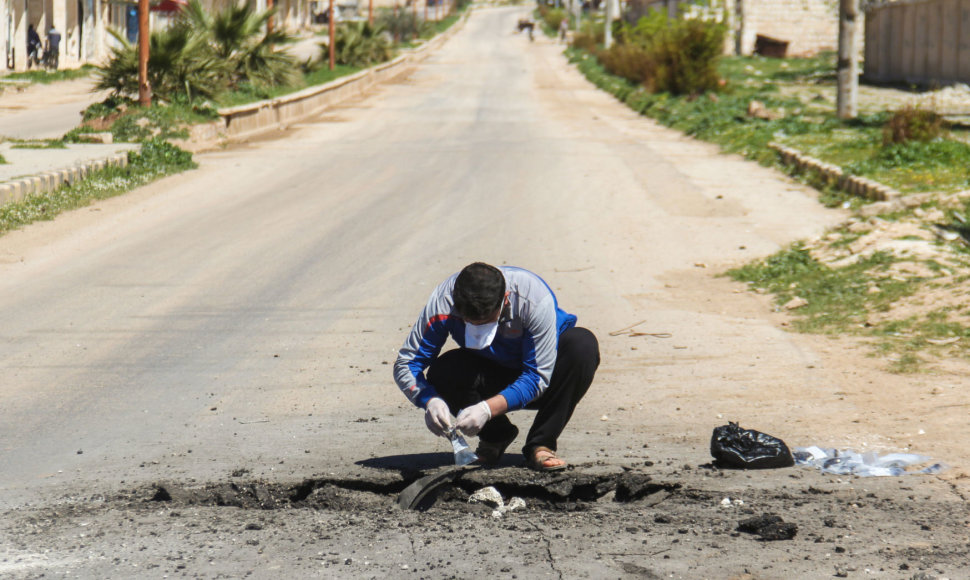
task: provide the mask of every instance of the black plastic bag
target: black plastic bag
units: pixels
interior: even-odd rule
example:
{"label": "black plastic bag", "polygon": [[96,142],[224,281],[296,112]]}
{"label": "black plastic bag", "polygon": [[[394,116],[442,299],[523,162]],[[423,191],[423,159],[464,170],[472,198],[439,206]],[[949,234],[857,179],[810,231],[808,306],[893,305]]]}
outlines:
{"label": "black plastic bag", "polygon": [[745,469],[760,469],[788,467],[794,465],[794,459],[788,447],[782,440],[767,434],[752,430],[742,428],[736,423],[732,422],[727,425],[721,426],[714,429],[711,441],[711,453],[718,467]]}

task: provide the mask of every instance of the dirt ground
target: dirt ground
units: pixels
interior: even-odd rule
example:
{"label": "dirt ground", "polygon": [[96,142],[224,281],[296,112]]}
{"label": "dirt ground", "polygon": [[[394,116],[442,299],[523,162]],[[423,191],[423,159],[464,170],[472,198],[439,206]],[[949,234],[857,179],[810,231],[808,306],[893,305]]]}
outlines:
{"label": "dirt ground", "polygon": [[[387,475],[356,480],[317,478],[280,484],[231,473],[224,482],[204,484],[169,482],[93,497],[67,498],[46,507],[3,516],[9,524],[3,540],[7,555],[0,568],[12,577],[75,577],[115,577],[262,578],[284,571],[288,577],[435,578],[505,577],[510,578],[965,578],[968,554],[966,501],[943,480],[914,477],[849,480],[822,476],[802,468],[755,474],[715,469],[709,464],[645,452],[626,469],[584,463],[561,475],[539,475],[514,467],[470,471],[441,491],[429,511],[404,511],[392,503],[410,477],[402,465],[402,477]],[[468,501],[470,493],[493,485],[506,501],[522,497],[525,507],[498,515],[493,507]],[[768,514],[789,525],[779,534],[759,527]],[[29,550],[33,557],[12,556]]]}
{"label": "dirt ground", "polygon": [[[525,65],[510,48],[498,54],[513,64],[487,72],[501,76],[527,67],[538,104],[523,117],[557,120],[555,137],[595,133],[639,180],[662,183],[661,191],[628,196],[602,159],[603,197],[583,198],[567,186],[586,177],[561,166],[558,187],[528,187],[531,164],[518,176],[540,204],[575,216],[553,215],[577,234],[558,248],[522,255],[544,265],[548,281],[579,310],[600,338],[603,366],[560,443],[572,466],[560,474],[537,474],[521,468],[522,455],[513,450],[496,469],[466,469],[417,510],[400,509],[395,500],[413,480],[450,469],[451,452],[431,444],[415,430],[421,418],[389,385],[392,360],[413,308],[429,289],[378,273],[394,264],[363,264],[379,245],[364,234],[355,240],[369,256],[342,246],[348,264],[326,262],[328,273],[357,263],[374,279],[359,282],[364,301],[339,303],[352,313],[330,332],[292,338],[308,322],[288,320],[277,336],[271,322],[257,328],[276,342],[245,359],[246,368],[204,391],[204,409],[177,414],[149,445],[126,447],[117,442],[140,436],[121,429],[103,450],[71,440],[77,471],[32,478],[29,493],[13,485],[0,508],[0,578],[710,578],[714,579],[873,578],[917,580],[970,578],[970,483],[965,362],[945,361],[928,374],[894,376],[860,339],[790,334],[788,313],[718,274],[849,216],[820,208],[805,187],[642,120],[587,85],[550,42],[505,35],[501,46],[531,51]],[[215,210],[245,195],[239,182],[261,183],[260,176],[237,169],[266,163],[282,172],[308,162],[281,140],[203,156],[200,170],[5,237],[0,244],[5,283],[53,278],[60,261],[161,228],[166,240],[177,238],[173,216],[201,216],[194,230],[216,230],[217,236],[195,243],[218,253],[225,243],[224,222],[266,223],[263,192],[248,200],[256,219],[232,206],[232,221]],[[806,467],[753,471],[718,469],[708,452],[712,428],[731,421],[778,436],[790,445],[920,453],[950,465],[942,474],[875,478],[828,475]],[[517,13],[507,9],[477,13],[443,58],[358,107],[339,110],[342,121],[325,130],[308,122],[302,147],[323,160],[330,133],[365,125],[386,109],[384,132],[397,114],[416,126],[422,120],[407,108],[444,78],[457,78],[455,94],[477,81],[465,40],[512,29]],[[449,217],[456,210],[430,196],[412,202],[377,196],[384,213],[371,219],[426,218],[411,207]],[[491,485],[508,505],[520,497],[525,506],[504,510],[468,500],[472,494]],[[273,249],[271,264],[284,262],[302,216],[278,218],[293,228]],[[362,191],[325,209],[335,222],[373,193]],[[266,232],[243,227],[238,250],[248,260],[263,256],[244,244]],[[316,406],[321,385],[345,405],[339,412]],[[155,271],[103,251],[132,272],[139,284]],[[462,125],[455,101],[431,101],[445,109],[445,125]],[[218,287],[236,309],[231,291],[244,285],[233,271]],[[491,192],[476,213],[519,199]],[[503,127],[508,149],[535,138]],[[11,378],[12,390],[42,391],[40,381]],[[340,160],[377,155],[368,143]],[[22,436],[1,442],[4,454],[20,450]],[[242,376],[260,375],[255,388],[242,389]],[[151,415],[126,419],[150,431]],[[166,366],[196,355],[174,350]],[[52,335],[52,325],[16,336]],[[427,256],[429,263],[457,258],[443,252]],[[179,247],[156,259],[177,262]],[[529,412],[512,417],[521,427],[529,424]],[[171,382],[190,382],[187,370]],[[592,155],[608,151],[596,140]],[[344,354],[327,359],[335,344]],[[178,391],[184,400],[200,393]]]}

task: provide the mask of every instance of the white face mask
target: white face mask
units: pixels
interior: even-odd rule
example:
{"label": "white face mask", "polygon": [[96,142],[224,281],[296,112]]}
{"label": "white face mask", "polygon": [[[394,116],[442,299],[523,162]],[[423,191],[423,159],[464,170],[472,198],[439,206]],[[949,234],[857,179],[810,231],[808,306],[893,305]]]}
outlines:
{"label": "white face mask", "polygon": [[477,350],[483,349],[489,346],[497,333],[498,325],[498,321],[493,322],[480,325],[465,323],[465,347]]}

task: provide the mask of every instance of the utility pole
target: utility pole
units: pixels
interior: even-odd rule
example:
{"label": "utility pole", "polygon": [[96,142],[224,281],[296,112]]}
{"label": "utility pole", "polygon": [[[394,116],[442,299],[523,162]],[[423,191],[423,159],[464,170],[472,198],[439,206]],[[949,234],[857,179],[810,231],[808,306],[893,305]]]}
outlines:
{"label": "utility pole", "polygon": [[329,70],[334,70],[335,66],[335,44],[336,40],[334,6],[334,0],[329,0],[328,36],[329,62]]}
{"label": "utility pole", "polygon": [[374,23],[373,0],[369,0],[368,13],[368,22],[371,27],[373,27]]}
{"label": "utility pole", "polygon": [[149,39],[150,34],[149,27],[149,0],[139,0],[138,5],[138,15],[139,65],[139,102],[140,106],[147,108],[151,106],[151,92],[148,79]]}
{"label": "utility pole", "polygon": [[857,54],[857,18],[859,11],[859,0],[840,0],[839,42],[838,49],[837,80],[837,117],[843,120],[856,118],[857,114],[858,75]]}
{"label": "utility pole", "polygon": [[[273,27],[273,15],[268,17],[266,25],[267,35],[272,33]],[[271,11],[273,7],[273,0],[266,0],[267,11]]]}
{"label": "utility pole", "polygon": [[605,14],[604,37],[604,46],[606,50],[610,49],[613,43],[612,30],[612,21],[614,17],[612,8],[613,4],[613,0],[605,0],[606,5]]}
{"label": "utility pole", "polygon": [[745,9],[744,2],[746,0],[736,0],[735,9],[735,55],[739,56],[743,54],[743,41],[745,17],[744,10]]}

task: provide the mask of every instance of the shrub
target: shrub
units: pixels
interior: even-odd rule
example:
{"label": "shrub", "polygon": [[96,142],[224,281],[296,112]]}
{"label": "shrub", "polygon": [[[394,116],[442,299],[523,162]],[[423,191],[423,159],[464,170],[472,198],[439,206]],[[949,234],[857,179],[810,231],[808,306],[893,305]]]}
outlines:
{"label": "shrub", "polygon": [[566,12],[562,9],[556,8],[548,8],[546,9],[540,9],[540,14],[547,30],[554,31],[558,31],[562,21],[568,17]]}
{"label": "shrub", "polygon": [[385,31],[396,41],[405,41],[416,38],[423,38],[433,36],[435,32],[434,22],[418,19],[412,10],[407,8],[395,10],[385,8],[380,11],[377,18],[376,26]]}
{"label": "shrub", "polygon": [[[366,21],[362,22],[350,22],[342,23],[337,27],[334,50],[335,60],[339,64],[362,68],[386,61],[391,57],[392,52],[390,43],[381,26],[371,26]],[[326,55],[330,48],[325,44],[321,44]]]}
{"label": "shrub", "polygon": [[142,142],[140,150],[128,152],[129,163],[133,169],[146,169],[163,170],[168,172],[193,168],[197,166],[193,159],[192,153],[184,150],[162,139],[156,138]]}
{"label": "shrub", "polygon": [[943,118],[936,113],[908,105],[902,109],[894,112],[883,127],[883,145],[900,144],[916,141],[921,142],[928,142],[943,136],[946,130],[946,124]]}
{"label": "shrub", "polygon": [[717,89],[719,77],[716,66],[718,58],[722,52],[726,30],[721,24],[696,19],[674,21],[664,29],[656,38],[651,47],[656,63],[656,73],[653,90],[675,94],[697,94]]}
{"label": "shrub", "polygon": [[656,65],[652,53],[641,45],[628,43],[617,43],[607,50],[602,50],[597,53],[598,58],[606,70],[612,74],[622,77],[634,83],[645,85],[648,89],[652,87],[656,71]]}
{"label": "shrub", "polygon": [[572,38],[572,46],[578,49],[586,51],[595,54],[599,46],[603,44],[605,35],[602,23],[594,23],[587,20],[583,22],[579,29],[574,34]]}
{"label": "shrub", "polygon": [[615,49],[597,54],[608,70],[633,81],[643,83],[650,91],[694,95],[708,91],[717,90],[720,77],[717,71],[717,63],[722,51],[726,30],[723,24],[699,19],[679,19],[669,20],[661,12],[655,12],[640,19],[635,26],[619,25],[616,36],[617,42]]}
{"label": "shrub", "polygon": [[[186,25],[174,25],[169,28],[151,33],[149,44],[148,80],[154,95],[163,100],[170,101],[183,94],[189,98],[213,98],[226,88],[226,67],[211,55],[202,42]],[[138,47],[111,30],[120,45],[112,48],[112,56],[106,64],[98,67],[96,88],[111,91],[112,96],[138,96]]]}

